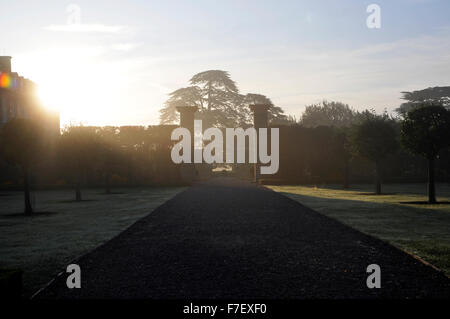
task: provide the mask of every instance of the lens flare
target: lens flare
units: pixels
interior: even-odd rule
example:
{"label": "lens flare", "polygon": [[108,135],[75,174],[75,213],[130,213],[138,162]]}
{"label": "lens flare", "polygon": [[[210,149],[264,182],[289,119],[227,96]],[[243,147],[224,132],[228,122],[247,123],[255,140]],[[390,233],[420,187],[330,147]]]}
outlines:
{"label": "lens flare", "polygon": [[11,78],[8,74],[4,73],[0,73],[0,87],[5,88],[9,88],[11,84]]}
{"label": "lens flare", "polygon": [[18,87],[18,83],[17,78],[11,77],[12,76],[7,73],[3,72],[0,72],[0,88],[11,88],[15,89]]}

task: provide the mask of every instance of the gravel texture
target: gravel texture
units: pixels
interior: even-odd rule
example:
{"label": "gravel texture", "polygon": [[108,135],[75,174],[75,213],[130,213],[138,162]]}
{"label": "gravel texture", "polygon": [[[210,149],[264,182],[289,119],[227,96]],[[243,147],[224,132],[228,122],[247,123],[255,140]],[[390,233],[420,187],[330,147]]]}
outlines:
{"label": "gravel texture", "polygon": [[[450,298],[450,279],[438,271],[394,247],[342,224],[269,189],[238,180],[223,178],[196,185],[179,194],[111,240],[80,258],[77,262],[81,268],[81,289],[68,289],[65,284],[68,274],[64,273],[38,294],[36,298],[150,298],[154,299],[241,298],[293,299],[298,298]],[[369,289],[366,284],[367,274],[366,269],[369,264],[378,264],[381,268],[381,289]]]}

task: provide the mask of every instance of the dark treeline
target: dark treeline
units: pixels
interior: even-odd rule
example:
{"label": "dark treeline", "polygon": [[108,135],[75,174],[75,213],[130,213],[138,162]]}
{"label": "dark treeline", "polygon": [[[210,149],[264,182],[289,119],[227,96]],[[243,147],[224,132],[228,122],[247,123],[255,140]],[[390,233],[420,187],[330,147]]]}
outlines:
{"label": "dark treeline", "polygon": [[280,182],[321,184],[332,183],[341,183],[346,188],[351,183],[360,183],[375,182],[375,193],[381,193],[381,182],[394,182],[403,183],[428,181],[431,159],[436,180],[440,182],[450,182],[450,113],[440,104],[425,102],[401,116],[393,117],[386,113],[380,114],[368,110],[361,112],[353,111],[347,104],[325,101],[319,104],[307,106],[300,120],[295,125],[280,126],[280,168],[278,174],[270,178]]}
{"label": "dark treeline", "polygon": [[[341,183],[346,188],[352,183],[374,183],[376,194],[382,193],[382,182],[394,182],[403,183],[428,181],[429,202],[435,202],[434,182],[450,182],[450,114],[448,100],[437,93],[446,91],[441,88],[425,89],[425,94],[405,92],[404,97],[406,101],[400,108],[395,117],[387,113],[379,114],[369,110],[356,111],[344,103],[323,101],[322,103],[307,106],[299,121],[286,117],[280,110],[277,117],[269,117],[272,127],[280,127],[280,163],[278,173],[267,178],[271,182],[305,184]],[[17,118],[3,125],[0,131],[0,186],[3,190],[23,187],[25,196],[25,211],[30,213],[30,186],[73,187],[75,200],[83,200],[83,187],[103,187],[106,193],[111,193],[113,187],[123,186],[182,185],[179,167],[173,163],[170,155],[173,144],[171,133],[177,125],[103,127],[81,126],[69,126],[63,129],[60,135],[48,136],[48,132],[37,123],[30,120]],[[208,96],[209,85],[206,81],[204,99],[209,100],[209,104],[198,112],[200,118],[209,117],[219,103],[214,95]],[[234,164],[233,175],[251,178],[252,164]],[[197,174],[201,176],[208,165],[197,166]],[[248,128],[250,119],[237,123]],[[222,109],[220,114],[225,117],[231,109]],[[280,108],[270,105],[274,111]]]}
{"label": "dark treeline", "polygon": [[[15,119],[6,124],[2,129],[1,140],[0,183],[3,188],[13,188],[22,185],[27,182],[42,187],[48,186],[73,187],[76,191],[76,200],[82,200],[82,187],[104,187],[106,193],[110,193],[113,186],[167,185],[180,184],[180,180],[177,167],[171,162],[170,151],[173,143],[170,139],[170,133],[176,126],[169,125],[163,126],[127,126],[117,127],[69,126],[63,129],[60,136],[40,136],[42,131],[39,127],[29,120]],[[39,144],[38,141],[47,141]]]}

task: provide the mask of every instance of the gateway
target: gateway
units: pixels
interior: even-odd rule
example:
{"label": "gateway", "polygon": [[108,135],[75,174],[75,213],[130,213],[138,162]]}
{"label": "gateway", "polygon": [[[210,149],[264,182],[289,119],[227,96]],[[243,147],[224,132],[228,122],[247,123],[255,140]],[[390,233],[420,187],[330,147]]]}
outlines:
{"label": "gateway", "polygon": [[[279,128],[270,128],[270,149],[271,153],[269,156],[268,128],[249,128],[245,130],[242,128],[226,128],[226,159],[224,159],[223,148],[224,143],[222,130],[218,128],[208,128],[203,133],[201,120],[194,120],[194,147],[192,147],[192,141],[191,132],[186,128],[177,128],[172,131],[171,140],[180,141],[173,146],[171,153],[172,161],[177,164],[184,163],[192,163],[192,148],[194,153],[194,163],[223,163],[225,162],[231,164],[235,162],[235,156],[237,159],[237,163],[245,163],[246,157],[246,150],[248,149],[248,163],[255,163],[268,164],[260,167],[260,174],[273,174],[277,173],[279,166]],[[246,146],[246,138],[248,138],[248,148]],[[235,148],[235,138],[238,142]],[[237,154],[235,155],[235,149]]]}

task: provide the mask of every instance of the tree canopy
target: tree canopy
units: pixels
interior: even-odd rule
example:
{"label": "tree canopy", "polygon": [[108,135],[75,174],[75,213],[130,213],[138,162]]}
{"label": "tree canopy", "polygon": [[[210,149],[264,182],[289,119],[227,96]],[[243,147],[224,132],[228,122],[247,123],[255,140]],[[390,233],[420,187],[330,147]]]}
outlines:
{"label": "tree canopy", "polygon": [[305,110],[300,120],[300,124],[306,127],[328,126],[343,127],[347,127],[351,125],[354,121],[357,113],[348,106],[348,105],[341,102],[328,101],[324,100],[323,102],[317,104],[313,104],[306,106]]}
{"label": "tree canopy", "polygon": [[396,150],[398,145],[396,138],[397,133],[394,127],[394,124],[387,116],[383,115],[375,115],[368,117],[355,127],[355,129],[352,135],[352,139],[355,150],[359,155],[375,162],[380,161],[388,155]]}
{"label": "tree canopy", "polygon": [[439,104],[448,109],[450,109],[450,86],[445,87],[431,87],[426,89],[409,92],[400,92],[403,94],[402,99],[407,101],[403,103],[395,111],[404,117],[410,110],[428,105],[434,105]]}
{"label": "tree canopy", "polygon": [[450,111],[446,110],[442,105],[438,104],[431,105],[427,103],[419,107],[408,112],[402,124],[401,135],[402,144],[408,149],[427,158],[435,158],[441,149],[450,146]]}
{"label": "tree canopy", "polygon": [[1,136],[2,154],[7,161],[11,163],[16,164],[22,167],[29,167],[38,161],[44,146],[43,141],[44,131],[42,127],[34,121],[26,119],[19,119],[17,118],[7,123],[3,128]]}
{"label": "tree canopy", "polygon": [[435,103],[430,104],[425,102],[421,104],[407,113],[402,123],[401,134],[401,139],[404,146],[411,151],[427,158],[428,162],[428,203],[436,203],[435,188],[435,166],[434,162],[438,155],[441,149],[445,148],[450,146],[450,111],[446,110],[441,104]]}
{"label": "tree canopy", "polygon": [[288,121],[281,108],[274,105],[270,99],[263,95],[254,93],[240,94],[237,85],[230,77],[228,72],[220,70],[209,70],[194,75],[190,80],[191,86],[175,90],[169,94],[169,99],[165,102],[165,106],[160,111],[160,116],[161,124],[170,124],[178,121],[178,115],[175,107],[184,105],[193,106],[197,106],[199,110],[198,117],[204,121],[206,126],[230,127],[237,126],[244,126],[252,123],[252,115],[248,105],[253,104],[269,104],[269,120],[273,123],[278,123]]}
{"label": "tree canopy", "polygon": [[25,208],[25,213],[30,215],[33,211],[30,199],[30,195],[29,174],[31,169],[42,159],[45,148],[45,132],[42,126],[41,126],[33,120],[16,118],[6,124],[2,129],[0,137],[1,152],[6,161],[14,165],[19,165],[22,171],[24,180]]}
{"label": "tree canopy", "polygon": [[394,127],[394,122],[386,114],[379,116],[379,115],[367,113],[365,119],[359,124],[355,126],[352,136],[353,146],[357,154],[368,159],[375,164],[376,180],[375,188],[377,194],[381,194],[381,169],[382,161],[389,155],[397,151],[398,142],[396,137],[397,133]]}

